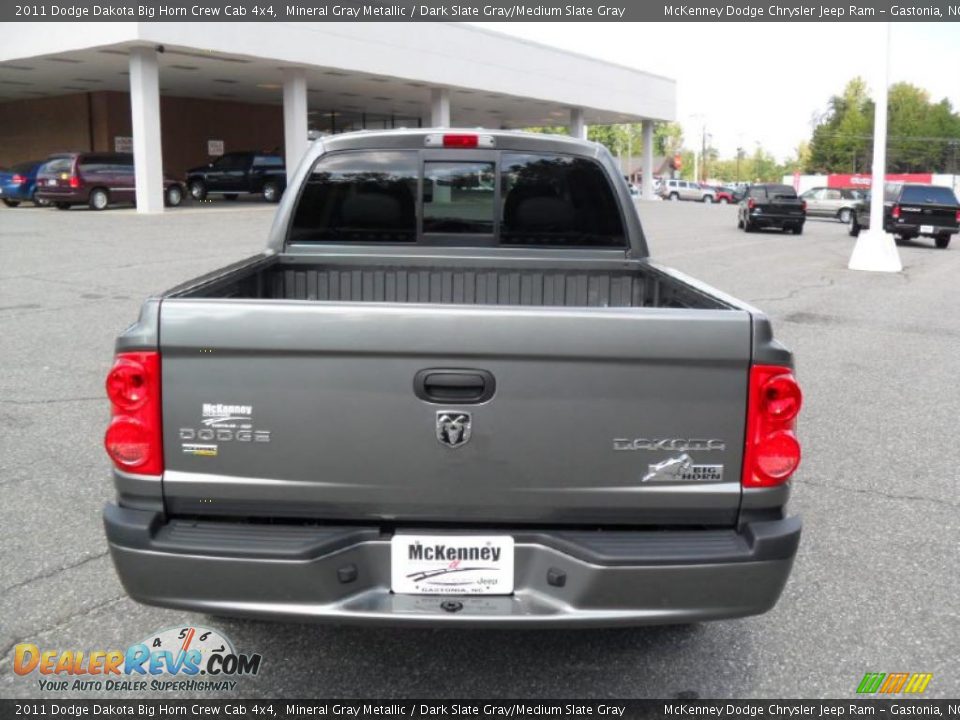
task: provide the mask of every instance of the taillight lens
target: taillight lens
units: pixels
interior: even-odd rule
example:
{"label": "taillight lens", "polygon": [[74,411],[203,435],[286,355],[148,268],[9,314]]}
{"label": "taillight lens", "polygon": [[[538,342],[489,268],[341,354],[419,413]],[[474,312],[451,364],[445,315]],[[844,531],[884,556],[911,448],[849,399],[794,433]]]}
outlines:
{"label": "taillight lens", "polygon": [[895,205],[892,209],[892,217],[895,219],[899,219],[901,215],[901,209],[899,205]]}
{"label": "taillight lens", "polygon": [[747,426],[742,483],[744,487],[767,487],[782,484],[796,471],[801,459],[801,449],[795,434],[796,420],[802,404],[802,393],[791,369],[783,366],[753,365],[750,371],[748,399]]}
{"label": "taillight lens", "polygon": [[108,454],[119,469],[149,475],[158,475],[163,473],[163,460],[160,405],[160,358],[157,352],[134,352],[119,354],[107,377],[106,390],[112,406],[112,420],[105,434],[105,446]]}
{"label": "taillight lens", "polygon": [[955,218],[957,223],[960,224],[960,210],[957,210]]}
{"label": "taillight lens", "polygon": [[804,212],[806,212],[807,208],[807,204],[805,200],[803,201],[801,201],[801,207]]}
{"label": "taillight lens", "polygon": [[19,174],[14,174],[11,179],[13,184],[18,185],[27,184],[28,180],[27,177]]}
{"label": "taillight lens", "polygon": [[79,188],[80,184],[79,177],[75,175],[71,175],[69,179],[69,187],[74,189]]}
{"label": "taillight lens", "polygon": [[751,210],[755,208],[755,201],[753,198],[749,198],[747,203],[747,207]]}

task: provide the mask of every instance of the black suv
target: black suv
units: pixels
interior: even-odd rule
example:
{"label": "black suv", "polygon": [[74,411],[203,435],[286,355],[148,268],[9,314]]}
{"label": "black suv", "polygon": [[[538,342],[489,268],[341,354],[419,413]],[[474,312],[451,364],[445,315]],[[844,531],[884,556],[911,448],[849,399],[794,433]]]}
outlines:
{"label": "black suv", "polygon": [[202,200],[212,194],[222,195],[225,199],[234,200],[241,194],[261,194],[269,202],[278,202],[286,187],[286,171],[283,157],[277,154],[246,151],[225,153],[215,161],[205,166],[196,167],[187,171],[187,187],[194,200]]}
{"label": "black suv", "polygon": [[[960,231],[960,205],[953,190],[947,187],[915,184],[886,183],[884,191],[883,230],[895,235],[900,242],[922,236],[933,237],[937,248],[944,249],[949,246],[952,235]],[[851,219],[849,232],[851,236],[857,237],[861,230],[869,227],[870,217],[870,198],[867,197],[856,205]]]}

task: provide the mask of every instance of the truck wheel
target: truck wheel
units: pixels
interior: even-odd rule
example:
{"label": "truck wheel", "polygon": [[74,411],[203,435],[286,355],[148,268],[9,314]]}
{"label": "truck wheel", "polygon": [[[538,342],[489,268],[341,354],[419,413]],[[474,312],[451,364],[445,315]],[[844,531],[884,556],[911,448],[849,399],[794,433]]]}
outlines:
{"label": "truck wheel", "polygon": [[703,202],[707,204],[712,204],[714,201],[713,196],[709,195],[704,195],[702,199]]}
{"label": "truck wheel", "polygon": [[751,233],[756,231],[756,225],[748,218],[744,220],[744,225],[743,227],[745,232]]}
{"label": "truck wheel", "polygon": [[737,227],[740,229],[744,229],[744,223],[742,218],[738,215]]}
{"label": "truck wheel", "polygon": [[265,184],[263,188],[263,194],[264,200],[270,203],[276,203],[280,200],[282,193],[278,183],[274,181],[270,181]]}
{"label": "truck wheel", "polygon": [[935,244],[938,249],[945,249],[949,246],[951,239],[951,234],[941,234],[936,236],[935,240]]}
{"label": "truck wheel", "polygon": [[728,204],[728,200],[724,197],[721,197],[718,201],[719,204],[724,205]]}
{"label": "truck wheel", "polygon": [[171,207],[176,207],[181,204],[183,197],[183,193],[179,185],[171,185],[166,191],[164,195],[164,201],[166,206]]}
{"label": "truck wheel", "polygon": [[88,204],[91,209],[96,210],[105,210],[109,204],[109,196],[106,190],[102,188],[96,188],[89,194]]}
{"label": "truck wheel", "polygon": [[797,235],[801,235],[803,232],[803,226],[801,223],[800,225],[796,225],[792,228],[792,232]]}
{"label": "truck wheel", "polygon": [[206,199],[207,195],[207,185],[201,180],[195,179],[188,182],[188,191],[193,199],[199,201]]}
{"label": "truck wheel", "polygon": [[861,229],[854,214],[851,218],[849,225],[849,235],[852,237],[858,237]]}
{"label": "truck wheel", "polygon": [[668,198],[671,201],[679,201],[679,194],[675,192],[671,192]]}
{"label": "truck wheel", "polygon": [[837,218],[840,222],[844,224],[849,224],[851,220],[852,215],[852,211],[848,208],[844,208],[839,211]]}
{"label": "truck wheel", "polygon": [[5,198],[4,197],[3,202],[7,207],[14,208],[19,206],[21,202]]}

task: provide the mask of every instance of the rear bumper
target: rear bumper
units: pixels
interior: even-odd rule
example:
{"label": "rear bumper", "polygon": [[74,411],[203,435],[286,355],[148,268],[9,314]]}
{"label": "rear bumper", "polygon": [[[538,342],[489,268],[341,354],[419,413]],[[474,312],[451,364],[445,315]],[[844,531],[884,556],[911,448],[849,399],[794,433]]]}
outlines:
{"label": "rear bumper", "polygon": [[139,602],[207,613],[303,621],[322,620],[348,623],[465,626],[598,626],[683,623],[751,615],[767,612],[777,602],[791,569],[802,529],[799,517],[748,524],[741,530],[653,531],[508,531],[515,539],[515,593],[511,596],[456,596],[462,607],[454,613],[441,609],[441,602],[452,597],[395,595],[390,590],[390,536],[373,527],[340,527],[181,520],[164,521],[160,514],[108,505],[104,511],[104,522],[114,564],[127,593]]}
{"label": "rear bumper", "polygon": [[935,237],[939,235],[948,234],[955,234],[960,232],[960,228],[956,226],[949,226],[931,225],[932,231],[922,232],[923,225],[911,223],[901,223],[889,221],[885,224],[885,231],[897,235],[905,235]]}
{"label": "rear bumper", "polygon": [[806,215],[787,215],[767,213],[759,213],[761,214],[750,213],[749,218],[757,227],[785,227],[802,226],[806,220]]}

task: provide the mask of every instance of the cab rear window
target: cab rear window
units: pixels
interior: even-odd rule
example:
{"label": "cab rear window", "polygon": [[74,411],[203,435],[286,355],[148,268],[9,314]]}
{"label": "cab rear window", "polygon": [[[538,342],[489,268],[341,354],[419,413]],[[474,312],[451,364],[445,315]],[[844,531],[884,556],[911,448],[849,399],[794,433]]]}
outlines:
{"label": "cab rear window", "polygon": [[292,242],[424,243],[434,245],[501,245],[539,247],[627,247],[621,210],[605,170],[591,159],[551,154],[527,153],[485,153],[474,159],[447,160],[432,154],[423,159],[417,150],[335,152],[318,160],[305,185],[294,212],[290,238]]}
{"label": "cab rear window", "polygon": [[949,188],[937,186],[904,186],[900,198],[900,203],[933,204],[957,205],[957,199],[953,191]]}

